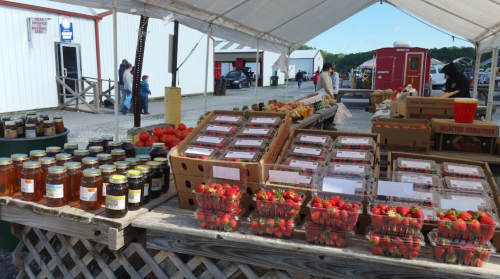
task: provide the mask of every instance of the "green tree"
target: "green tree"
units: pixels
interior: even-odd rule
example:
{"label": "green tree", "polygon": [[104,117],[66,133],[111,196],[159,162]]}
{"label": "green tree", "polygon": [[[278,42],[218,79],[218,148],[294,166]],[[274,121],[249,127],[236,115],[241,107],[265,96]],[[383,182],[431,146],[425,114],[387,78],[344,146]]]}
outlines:
{"label": "green tree", "polygon": [[315,49],[317,48],[310,47],[306,45],[303,45],[299,47],[298,50],[306,50]]}

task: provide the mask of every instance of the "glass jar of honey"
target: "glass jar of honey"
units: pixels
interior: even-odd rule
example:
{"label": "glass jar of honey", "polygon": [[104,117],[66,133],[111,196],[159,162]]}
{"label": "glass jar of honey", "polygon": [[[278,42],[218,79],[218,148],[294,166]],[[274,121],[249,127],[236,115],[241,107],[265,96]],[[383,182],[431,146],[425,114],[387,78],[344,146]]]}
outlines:
{"label": "glass jar of honey", "polygon": [[116,167],[113,165],[103,165],[99,167],[99,168],[101,172],[101,176],[103,180],[103,192],[102,190],[103,200],[102,198],[103,205],[105,205],[106,189],[107,186],[109,182],[109,179],[112,175],[117,174],[116,171]]}
{"label": "glass jar of honey", "polygon": [[38,123],[36,125],[37,133],[37,137],[39,137],[44,136],[44,132],[43,128],[44,122],[43,118],[38,117],[38,120],[37,118]]}
{"label": "glass jar of honey", "polygon": [[112,154],[102,153],[97,155],[97,158],[99,162],[99,165],[105,165],[107,164],[112,165],[113,163],[112,158]]}
{"label": "glass jar of honey", "polygon": [[86,148],[88,150],[90,147],[95,146],[102,146],[102,140],[101,138],[93,137],[95,138],[91,138],[88,140],[88,144]]}
{"label": "glass jar of honey", "polygon": [[13,194],[14,190],[14,186],[16,178],[15,174],[15,170],[11,158],[0,158],[0,196],[9,196]]}
{"label": "glass jar of honey", "polygon": [[63,116],[61,115],[53,115],[52,119],[53,117],[53,120],[62,119],[63,119]]}
{"label": "glass jar of honey", "polygon": [[104,135],[102,136],[101,137],[102,141],[102,145],[104,149],[104,151],[106,151],[108,147],[108,143],[114,139],[112,135]]}
{"label": "glass jar of honey", "polygon": [[[28,114],[27,119],[25,126],[25,130],[28,138],[40,136],[39,129],[39,124],[38,119],[36,115],[29,115]],[[43,131],[42,134],[43,136]]]}
{"label": "glass jar of honey", "polygon": [[64,124],[62,119],[54,119],[55,128],[56,130],[56,134],[60,134],[65,132],[65,129]]}
{"label": "glass jar of honey", "polygon": [[58,207],[66,205],[68,202],[69,190],[67,178],[68,177],[66,168],[63,166],[53,166],[48,169],[48,174],[46,180],[46,194],[47,202],[48,206],[53,207]]}
{"label": "glass jar of honey", "polygon": [[162,172],[160,163],[155,161],[150,161],[146,163],[148,164],[146,165],[150,167],[150,172],[152,180],[151,179],[150,190],[149,196],[150,194],[151,199],[155,199],[160,197],[162,189],[163,183],[163,172]]}
{"label": "glass jar of honey", "polygon": [[66,167],[68,178],[67,176],[68,194],[68,202],[76,202],[80,200],[80,189],[82,177],[82,173],[81,164],[78,162],[69,162],[64,165]]}
{"label": "glass jar of honey", "polygon": [[128,189],[127,178],[122,175],[114,175],[110,177],[110,181],[107,187],[107,190],[105,206],[106,207],[105,212],[107,217],[114,218],[122,218],[127,214],[128,210],[128,204],[127,200],[128,194]]}
{"label": "glass jar of honey", "polygon": [[93,169],[99,169],[99,164],[100,166],[98,159],[94,157],[85,157],[84,159],[83,157],[81,164],[82,162],[82,170]]}
{"label": "glass jar of honey", "polygon": [[116,168],[116,174],[125,175],[126,175],[127,170],[129,170],[130,164],[128,162],[124,161],[117,161],[119,162],[115,162],[114,165]]}
{"label": "glass jar of honey", "polygon": [[44,121],[43,127],[44,131],[44,135],[47,136],[51,136],[56,135],[55,125],[54,121],[48,120],[46,121]]}
{"label": "glass jar of honey", "polygon": [[124,161],[126,158],[125,154],[125,150],[121,149],[115,149],[111,151],[112,159],[113,163],[119,161]]}
{"label": "glass jar of honey", "polygon": [[140,164],[140,160],[137,158],[126,158],[128,159],[124,160],[130,164],[129,169],[136,169],[134,168]]}
{"label": "glass jar of honey", "polygon": [[[25,126],[25,137],[28,138],[33,138],[37,137],[36,132],[36,124],[26,123]],[[2,129],[2,133],[3,135],[3,131]]]}
{"label": "glass jar of honey", "polygon": [[158,157],[161,157],[166,158],[167,154],[167,152],[165,148],[165,144],[163,143],[153,143],[150,153],[151,160],[153,160]]}
{"label": "glass jar of honey", "polygon": [[81,164],[82,159],[86,157],[89,157],[90,152],[88,151],[90,150],[83,149],[79,149],[74,151],[74,156],[72,157],[72,161],[75,162],[80,162]]}
{"label": "glass jar of honey", "polygon": [[121,149],[125,150],[125,153],[126,157],[131,158],[135,157],[136,156],[135,147],[133,144],[133,139],[128,138],[124,138],[121,142]]}
{"label": "glass jar of honey", "polygon": [[87,156],[92,157],[97,157],[97,155],[102,153],[104,152],[104,148],[101,146],[93,146],[89,148],[89,155]]}
{"label": "glass jar of honey", "polygon": [[46,147],[46,157],[50,157],[55,158],[56,155],[62,152],[62,149],[59,147],[56,146]]}
{"label": "glass jar of honey", "polygon": [[14,154],[10,156],[13,163],[15,175],[14,188],[14,192],[18,192],[21,191],[21,174],[23,167],[23,163],[27,161],[28,161],[28,156],[25,154]]}
{"label": "glass jar of honey", "polygon": [[0,118],[0,137],[4,137],[4,132],[5,122],[10,120],[11,118],[11,116],[9,115],[5,115],[1,117]]}
{"label": "glass jar of honey", "polygon": [[72,158],[74,155],[74,151],[78,149],[78,144],[76,143],[65,143],[64,145],[64,149],[61,151],[64,153],[72,154],[71,155]]}
{"label": "glass jar of honey", "polygon": [[72,155],[68,153],[60,153],[55,156],[56,164],[58,166],[64,166],[64,164],[71,161],[72,159]]}
{"label": "glass jar of honey", "polygon": [[41,165],[42,172],[41,179],[42,196],[46,194],[46,181],[48,173],[49,168],[55,166],[56,166],[56,161],[54,158],[50,157],[42,157],[44,158],[40,158],[39,161]]}
{"label": "glass jar of honey", "polygon": [[25,128],[24,123],[22,119],[16,119],[15,122],[16,122],[17,134],[17,138],[25,138],[25,134],[24,130]]}
{"label": "glass jar of honey", "polygon": [[8,120],[10,121],[5,121],[4,126],[4,138],[8,138],[12,139],[13,138],[17,138],[17,129],[16,122],[14,121]]}
{"label": "glass jar of honey", "polygon": [[138,170],[127,170],[128,186],[128,208],[131,212],[139,209],[142,207],[144,198],[144,179],[142,173]]}
{"label": "glass jar of honey", "polygon": [[46,152],[43,150],[33,150],[29,152],[31,153],[30,154],[29,161],[37,161],[41,158],[46,156]]}
{"label": "glass jar of honey", "polygon": [[108,146],[106,150],[107,155],[108,154],[111,154],[111,151],[115,149],[121,149],[121,143],[117,141],[110,141],[109,143],[108,141]]}
{"label": "glass jar of honey", "polygon": [[142,165],[146,165],[147,163],[147,162],[151,161],[151,157],[148,155],[137,155],[136,158],[138,158],[140,160],[139,164]]}
{"label": "glass jar of honey", "polygon": [[83,171],[83,176],[81,181],[80,192],[80,205],[81,209],[86,210],[95,210],[101,208],[102,204],[102,184],[101,171],[98,169],[87,169]]}
{"label": "glass jar of honey", "polygon": [[38,201],[42,198],[42,194],[41,183],[42,183],[41,178],[42,171],[40,162],[31,161],[23,162],[23,169],[21,173],[21,195],[24,200],[29,201]]}
{"label": "glass jar of honey", "polygon": [[168,163],[168,159],[164,157],[157,157],[159,158],[155,158],[154,161],[159,162],[161,166],[161,169],[163,174],[163,178],[162,193],[167,193],[169,189],[170,183],[170,168]]}
{"label": "glass jar of honey", "polygon": [[144,182],[144,189],[143,200],[143,204],[146,204],[150,202],[150,187],[152,180],[149,167],[145,165],[139,165],[135,167],[138,170],[142,173]]}
{"label": "glass jar of honey", "polygon": [[48,113],[40,113],[39,116],[40,119],[41,117],[44,121],[48,121],[50,119],[48,115]]}

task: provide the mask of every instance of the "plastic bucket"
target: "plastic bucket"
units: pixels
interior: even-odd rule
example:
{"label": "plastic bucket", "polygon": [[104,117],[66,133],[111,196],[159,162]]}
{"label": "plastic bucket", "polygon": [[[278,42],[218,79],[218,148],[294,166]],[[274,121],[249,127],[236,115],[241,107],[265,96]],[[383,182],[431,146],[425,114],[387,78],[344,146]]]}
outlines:
{"label": "plastic bucket", "polygon": [[473,123],[475,116],[478,104],[478,99],[466,98],[455,98],[454,102],[454,106],[455,122],[460,123]]}

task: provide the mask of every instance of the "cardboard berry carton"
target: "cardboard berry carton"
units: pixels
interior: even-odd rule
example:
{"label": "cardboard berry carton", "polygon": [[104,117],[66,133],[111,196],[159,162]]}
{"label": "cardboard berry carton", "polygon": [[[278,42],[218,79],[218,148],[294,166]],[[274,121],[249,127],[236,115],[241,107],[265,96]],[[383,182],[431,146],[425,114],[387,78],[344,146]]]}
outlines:
{"label": "cardboard berry carton", "polygon": [[412,235],[419,234],[423,226],[425,217],[423,212],[420,206],[401,203],[390,202],[382,203],[384,202],[369,203],[368,213],[371,217],[371,223],[374,231],[385,233],[412,234]]}
{"label": "cardboard berry carton", "polygon": [[200,134],[203,134],[211,136],[218,137],[230,138],[234,136],[237,132],[239,128],[240,127],[234,126],[221,125],[211,124],[207,124],[200,132]]}
{"label": "cardboard berry carton", "polygon": [[249,219],[252,233],[257,235],[266,236],[270,236],[278,238],[290,238],[294,230],[296,223],[296,217],[284,217],[269,215],[265,215],[255,211],[250,214]]}
{"label": "cardboard berry carton", "polygon": [[268,187],[262,189],[254,195],[254,200],[256,203],[257,213],[264,215],[269,215],[273,216],[293,218],[299,215],[300,210],[305,196],[303,193],[298,193],[293,190],[266,188]]}
{"label": "cardboard berry carton", "polygon": [[373,165],[374,160],[374,156],[372,152],[364,150],[351,150],[333,149],[330,161],[334,163],[343,163],[356,164]]}
{"label": "cardboard berry carton", "polygon": [[236,137],[228,144],[227,149],[231,150],[246,151],[250,151],[265,152],[268,146],[269,142],[269,140],[265,138],[257,139],[253,139],[238,137]]}
{"label": "cardboard berry carton", "polygon": [[272,127],[277,128],[281,125],[282,121],[283,120],[279,117],[262,117],[252,116],[254,117],[250,117],[246,122],[245,125],[251,128],[256,128],[258,127],[263,128],[267,128]]}
{"label": "cardboard berry carton", "polygon": [[218,154],[218,150],[215,148],[208,148],[190,145],[187,145],[180,153],[179,151],[179,156],[206,160],[211,160],[216,158]]}
{"label": "cardboard berry carton", "polygon": [[407,234],[402,234],[392,233],[390,234],[382,233],[376,230],[373,230],[368,226],[366,234],[370,249],[374,255],[378,255],[409,259],[413,259],[417,258],[422,246],[425,246],[424,236],[420,233],[411,235]]}
{"label": "cardboard berry carton", "polygon": [[446,190],[462,192],[486,193],[491,194],[491,189],[489,184],[486,180],[482,179],[459,178],[457,177],[444,177],[444,187]]}
{"label": "cardboard berry carton", "polygon": [[259,162],[262,156],[262,153],[253,151],[243,151],[225,150],[219,155],[218,160],[224,161],[241,162]]}
{"label": "cardboard berry carton", "polygon": [[347,247],[351,240],[355,232],[345,228],[325,225],[319,225],[313,222],[308,218],[304,226],[306,237],[307,242],[311,244],[316,244],[329,246],[341,248]]}
{"label": "cardboard berry carton", "polygon": [[359,137],[343,136],[339,136],[334,142],[334,148],[336,149],[355,150],[362,150],[375,151],[376,146],[376,142],[373,138],[369,137]]}
{"label": "cardboard berry carton", "polygon": [[237,230],[242,216],[243,216],[243,212],[240,208],[234,209],[236,210],[230,212],[220,211],[210,209],[202,208],[198,208],[195,213],[199,224],[203,228],[214,230],[219,230],[223,231],[230,232]]}
{"label": "cardboard berry carton", "polygon": [[315,194],[307,206],[310,210],[310,218],[311,222],[316,224],[341,228],[346,229],[350,231],[354,231],[358,220],[359,214],[363,212],[363,207],[362,203],[363,197],[351,199],[352,196],[348,195],[327,195],[325,192],[319,195]]}
{"label": "cardboard berry carton", "polygon": [[235,126],[241,126],[245,123],[245,119],[243,116],[229,115],[214,115],[216,116],[212,117],[209,123],[218,125]]}
{"label": "cardboard berry carton", "polygon": [[428,234],[428,238],[431,245],[433,256],[437,261],[446,263],[477,267],[481,267],[488,262],[492,253],[496,253],[496,250],[490,242],[480,243],[473,241],[462,240],[449,238],[440,236],[438,230],[435,229]]}
{"label": "cardboard berry carton", "polygon": [[333,139],[329,136],[323,135],[319,135],[303,133],[300,133],[296,135],[296,136],[293,140],[292,144],[297,146],[316,147],[321,147],[325,149],[330,150],[333,146]]}
{"label": "cardboard berry carton", "polygon": [[287,158],[294,159],[309,161],[314,162],[327,162],[330,155],[329,151],[320,147],[310,146],[304,147],[306,146],[298,146],[292,145],[289,150],[287,154]]}
{"label": "cardboard berry carton", "polygon": [[411,172],[407,172],[403,171],[404,172],[393,172],[392,177],[392,181],[399,182],[403,182],[412,183],[416,186],[427,189],[442,189],[442,178],[437,175],[433,174],[428,174]]}
{"label": "cardboard berry carton", "polygon": [[241,187],[237,185],[214,183],[200,184],[192,191],[195,193],[196,200],[199,208],[218,210],[229,212],[234,211],[239,209],[242,197],[245,192],[246,187]]}
{"label": "cardboard berry carton", "polygon": [[197,135],[191,142],[190,144],[193,145],[202,147],[215,148],[219,150],[219,151],[224,150],[228,142],[225,137],[217,137],[201,134],[202,135]]}
{"label": "cardboard berry carton", "polygon": [[272,139],[274,135],[275,131],[274,127],[263,128],[259,127],[255,127],[243,126],[237,133],[236,135],[240,137],[249,138],[263,139],[264,138],[268,139]]}
{"label": "cardboard berry carton", "polygon": [[394,171],[414,172],[418,173],[431,174],[439,174],[439,165],[435,161],[431,160],[425,160],[406,158],[398,158],[394,163]]}
{"label": "cardboard berry carton", "polygon": [[465,178],[469,178],[484,179],[485,177],[484,171],[482,167],[478,166],[462,164],[444,162],[441,166],[442,166],[442,171],[444,176],[458,177]]}

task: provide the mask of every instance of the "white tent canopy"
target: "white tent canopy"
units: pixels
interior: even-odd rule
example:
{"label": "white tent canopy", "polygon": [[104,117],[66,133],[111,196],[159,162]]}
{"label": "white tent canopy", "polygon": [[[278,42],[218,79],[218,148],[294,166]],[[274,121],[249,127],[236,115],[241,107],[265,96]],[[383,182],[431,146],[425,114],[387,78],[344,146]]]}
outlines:
{"label": "white tent canopy", "polygon": [[362,68],[374,69],[376,65],[376,60],[375,58],[367,61],[366,61],[360,65],[359,64],[359,68],[360,68],[364,69]]}

